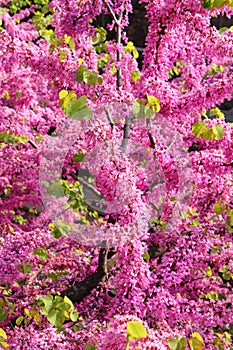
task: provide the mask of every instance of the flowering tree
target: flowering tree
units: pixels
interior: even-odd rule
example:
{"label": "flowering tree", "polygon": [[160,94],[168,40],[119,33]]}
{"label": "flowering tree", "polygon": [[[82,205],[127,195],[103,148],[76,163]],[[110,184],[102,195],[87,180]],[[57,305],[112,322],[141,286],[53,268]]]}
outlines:
{"label": "flowering tree", "polygon": [[[142,70],[138,69],[136,48],[127,38],[125,32],[133,8],[130,1],[87,0],[21,1],[2,0],[0,12],[1,97],[0,110],[0,206],[0,260],[0,343],[2,348],[29,349],[193,349],[233,349],[233,299],[231,290],[233,281],[233,204],[232,167],[233,137],[232,124],[226,123],[218,106],[226,99],[231,101],[233,89],[232,59],[233,37],[231,29],[217,29],[209,24],[211,16],[232,15],[233,2],[228,0],[145,1],[149,25]],[[100,14],[110,14],[112,21],[107,28],[95,27],[95,21]],[[116,40],[108,40],[109,31],[115,33]]]}

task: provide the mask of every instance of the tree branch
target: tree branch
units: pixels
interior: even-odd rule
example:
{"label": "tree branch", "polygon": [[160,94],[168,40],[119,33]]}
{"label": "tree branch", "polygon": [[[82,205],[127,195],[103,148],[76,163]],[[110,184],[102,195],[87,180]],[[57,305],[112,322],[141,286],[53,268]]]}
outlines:
{"label": "tree branch", "polygon": [[131,125],[134,118],[134,117],[135,116],[131,115],[127,117],[126,118],[123,130],[124,130],[122,145],[121,145],[123,149],[123,153],[126,153],[129,137],[129,134]]}
{"label": "tree branch", "polygon": [[[117,61],[118,65],[119,63],[121,59],[121,55],[119,49],[119,47],[121,43],[121,35],[122,37],[121,28],[121,22],[123,14],[123,12],[121,11],[119,19],[119,24],[117,24],[117,43],[118,47],[117,52]],[[122,72],[121,67],[119,64],[117,68],[117,84],[118,88],[121,87],[122,83],[121,78]]]}
{"label": "tree branch", "polygon": [[[74,285],[62,291],[61,291],[60,295],[63,297],[67,296],[71,301],[79,303],[95,289],[103,279],[116,265],[117,258],[117,254],[115,250],[108,250],[104,248],[101,248],[99,254],[99,258],[97,270],[93,273],[81,281],[73,283]],[[158,245],[152,245],[154,246],[149,246],[148,251],[151,259],[157,258],[162,259],[162,257],[168,250],[161,250]],[[108,261],[108,253],[111,257]]]}
{"label": "tree branch", "polygon": [[89,189],[94,193],[95,193],[96,196],[100,198],[102,197],[101,194],[94,186],[87,182],[77,175],[75,173],[71,172],[69,175],[74,179],[78,181],[81,184],[85,186]]}
{"label": "tree branch", "polygon": [[[121,44],[121,39],[122,35],[121,24],[123,16],[123,11],[120,12],[119,18],[117,18],[110,4],[105,0],[104,1],[104,2],[108,9],[117,27],[117,36],[116,41],[118,46],[117,51],[117,63],[119,63],[121,59],[121,55],[120,52],[119,47]],[[117,70],[117,85],[118,89],[122,85],[121,78],[122,73],[120,65],[118,65]]]}
{"label": "tree branch", "polygon": [[31,140],[28,141],[28,142],[33,148],[38,149],[38,146]]}
{"label": "tree branch", "polygon": [[[86,205],[90,211],[97,211],[100,216],[106,216],[106,214],[104,210],[104,208],[99,208],[95,203],[96,200],[100,204],[103,198],[101,194],[95,187],[84,180],[80,177],[75,174],[76,173],[71,172],[70,175],[73,179],[77,180],[83,187],[84,201]],[[85,189],[92,193],[92,198],[90,198],[90,193],[88,194],[86,190],[85,192]],[[103,204],[104,206],[104,201]]]}
{"label": "tree branch", "polygon": [[61,297],[67,296],[72,302],[76,302],[80,303],[84,298],[90,294],[92,290],[96,288],[98,285],[112,268],[115,266],[116,262],[116,258],[112,258],[111,260],[107,260],[107,256],[108,252],[105,248],[101,248],[99,253],[99,257],[98,266],[96,272],[95,272],[88,276],[83,280],[78,282],[75,282],[74,285],[61,292]]}
{"label": "tree branch", "polygon": [[108,9],[113,19],[117,26],[120,26],[121,22],[120,23],[120,19],[121,21],[120,16],[118,20],[113,10],[110,5],[107,1],[104,1],[104,2]]}
{"label": "tree branch", "polygon": [[115,125],[113,121],[109,112],[108,108],[106,106],[105,111],[106,115],[109,122],[112,130],[114,129],[114,125]]}

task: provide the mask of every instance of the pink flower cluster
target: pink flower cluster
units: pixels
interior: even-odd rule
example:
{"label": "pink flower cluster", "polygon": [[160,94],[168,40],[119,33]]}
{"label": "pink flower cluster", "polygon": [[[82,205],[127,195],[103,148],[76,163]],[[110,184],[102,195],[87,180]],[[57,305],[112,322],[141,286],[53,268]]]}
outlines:
{"label": "pink flower cluster", "polygon": [[[167,340],[176,335],[189,338],[193,332],[200,332],[207,350],[232,349],[233,301],[232,292],[233,270],[232,258],[233,250],[233,185],[232,178],[233,126],[221,119],[204,120],[209,129],[218,124],[224,128],[224,135],[220,140],[208,140],[194,136],[192,129],[194,122],[200,121],[203,111],[232,98],[233,88],[232,53],[233,49],[232,30],[221,33],[210,24],[210,16],[225,12],[228,16],[233,14],[232,8],[209,11],[202,7],[202,1],[183,1],[167,0],[145,1],[149,26],[140,80],[132,81],[130,72],[139,71],[134,56],[125,51],[124,44],[112,40],[106,43],[105,52],[98,54],[90,39],[96,32],[90,20],[103,13],[110,13],[109,6],[117,17],[124,11],[121,30],[128,24],[128,15],[133,9],[130,1],[53,0],[48,4],[54,13],[51,25],[60,44],[55,47],[41,36],[31,19],[35,6],[29,6],[12,16],[9,11],[9,1],[1,1],[0,60],[0,285],[0,316],[6,310],[8,316],[0,325],[7,332],[9,347],[16,349],[85,349],[88,343],[99,349],[126,349],[127,321],[138,320],[143,324],[148,334],[145,338],[130,341],[130,349],[168,350]],[[36,301],[39,295],[54,294],[86,278],[98,268],[98,248],[84,245],[77,231],[73,236],[63,236],[67,223],[60,222],[57,228],[62,236],[57,239],[42,202],[39,177],[41,161],[47,144],[53,145],[54,160],[61,150],[65,153],[70,137],[74,141],[69,154],[65,155],[61,177],[74,183],[73,175],[88,169],[93,178],[88,184],[95,187],[107,205],[106,215],[92,220],[86,231],[91,230],[117,250],[115,265],[98,286],[75,307],[80,316],[79,330],[75,331],[71,322],[65,323],[63,332],[58,332],[42,314],[39,322],[25,317],[25,309],[40,311]],[[59,103],[60,90],[74,91],[78,97],[85,95],[89,106],[96,112],[90,121],[77,122],[77,137]],[[135,98],[145,99],[149,95],[160,99],[162,119],[157,115],[149,121],[133,120],[129,134],[128,146],[122,151],[126,117]],[[75,79],[76,70],[82,65],[101,76],[103,83],[90,85],[84,81],[77,83]],[[189,195],[181,190],[188,184],[191,189],[189,204],[177,208],[178,221],[172,220],[177,198]],[[187,164],[183,155],[189,153],[193,177],[179,177],[179,170],[185,171]],[[75,44],[73,51],[64,41],[64,35],[71,36]],[[85,154],[84,162],[75,162],[73,155],[77,152]],[[117,76],[115,71],[121,67],[122,86],[116,86]],[[107,54],[106,67],[99,71],[98,63]],[[184,142],[184,148],[175,138],[178,131]],[[23,315],[26,319],[18,326],[15,319]],[[66,137],[62,138],[59,133],[61,123]],[[214,64],[219,67],[215,74],[210,73]],[[173,140],[179,157],[172,150]],[[168,123],[174,132],[166,132]],[[37,255],[40,247],[44,255]],[[174,74],[174,68],[178,68],[178,74]],[[165,229],[169,221],[170,230]]]}

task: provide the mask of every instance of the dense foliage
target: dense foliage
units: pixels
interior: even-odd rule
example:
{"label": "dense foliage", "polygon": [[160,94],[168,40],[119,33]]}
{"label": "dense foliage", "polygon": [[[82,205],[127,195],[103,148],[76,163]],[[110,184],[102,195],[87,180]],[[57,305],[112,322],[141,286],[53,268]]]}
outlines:
{"label": "dense foliage", "polygon": [[[233,15],[233,3],[229,0],[144,0],[149,24],[142,70],[137,67],[138,52],[125,33],[133,7],[130,0],[57,0],[17,1],[1,0],[0,19],[0,209],[0,347],[16,349],[81,349],[92,350],[171,349],[214,350],[233,349],[233,200],[232,159],[233,149],[233,131],[231,123],[226,123],[218,106],[225,100],[231,100],[233,91],[233,34],[231,29],[218,30],[210,24],[211,16]],[[78,224],[72,229],[73,218],[58,217],[59,199],[65,194],[69,201],[69,208]],[[105,28],[95,26],[96,19],[103,14],[111,15],[113,21]],[[52,177],[56,173],[57,155],[64,156],[60,178]],[[89,200],[91,195],[104,199],[108,206],[104,209]],[[46,185],[50,201],[45,204],[42,185]],[[54,156],[55,162],[50,161],[40,167],[47,155]],[[108,40],[108,31],[116,32],[116,40]],[[42,177],[51,163],[51,178]],[[175,151],[170,150],[174,143]]]}

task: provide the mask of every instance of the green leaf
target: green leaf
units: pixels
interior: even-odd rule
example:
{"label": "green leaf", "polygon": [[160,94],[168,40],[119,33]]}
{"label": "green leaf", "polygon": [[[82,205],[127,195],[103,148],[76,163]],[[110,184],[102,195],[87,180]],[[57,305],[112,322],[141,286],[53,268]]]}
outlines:
{"label": "green leaf", "polygon": [[89,343],[87,343],[85,349],[86,350],[96,350],[96,346],[94,346]]}
{"label": "green leaf", "polygon": [[61,90],[59,93],[59,99],[63,99],[68,96],[68,91],[64,90]]}
{"label": "green leaf", "polygon": [[75,43],[71,36],[69,36],[65,34],[64,37],[64,42],[69,45],[70,50],[73,51],[75,48]]}
{"label": "green leaf", "polygon": [[226,226],[229,233],[232,233],[233,232],[233,228],[231,226],[230,218],[227,218],[225,224],[226,222]]}
{"label": "green leaf", "polygon": [[24,316],[21,316],[17,318],[16,321],[16,325],[19,326],[20,326],[24,319]]}
{"label": "green leaf", "polygon": [[221,34],[228,30],[230,28],[226,27],[221,27],[219,30],[220,35]]}
{"label": "green leaf", "polygon": [[40,304],[44,305],[43,309],[41,309],[41,314],[43,315],[47,315],[49,311],[52,307],[53,301],[53,296],[51,295],[47,295],[44,297],[39,297],[38,301],[39,301]]}
{"label": "green leaf", "polygon": [[75,332],[79,332],[80,328],[80,326],[75,324],[75,325],[72,326],[72,328],[74,331]]}
{"label": "green leaf", "polygon": [[65,316],[63,311],[58,311],[54,309],[51,309],[48,314],[47,318],[48,320],[54,327],[59,328],[62,326],[65,320]]}
{"label": "green leaf", "polygon": [[39,143],[42,141],[42,135],[40,134],[36,134],[35,136],[35,140],[38,144]]}
{"label": "green leaf", "polygon": [[50,323],[51,323],[54,327],[57,321],[57,312],[56,310],[52,308],[48,313],[47,318]]}
{"label": "green leaf", "polygon": [[125,48],[125,52],[126,51],[133,55],[133,56],[136,60],[139,56],[139,54],[137,50],[132,41],[129,41]]}
{"label": "green leaf", "polygon": [[127,322],[127,334],[130,340],[131,339],[135,339],[142,338],[147,336],[147,333],[142,323],[138,321],[129,321],[131,322]]}
{"label": "green leaf", "polygon": [[139,80],[140,78],[140,73],[137,71],[131,71],[130,73],[132,81],[135,82]]}
{"label": "green leaf", "polygon": [[[209,116],[212,117],[223,119],[224,119],[224,115],[219,108],[215,107],[217,108],[213,108],[209,110]],[[223,69],[222,68],[220,68],[224,66],[219,66],[219,69]]]}
{"label": "green leaf", "polygon": [[24,144],[26,144],[28,141],[28,137],[24,135],[20,135],[18,138],[18,142]]}
{"label": "green leaf", "polygon": [[204,343],[203,339],[199,333],[198,332],[194,332],[192,335],[192,337],[189,341],[189,344],[192,350],[203,350],[204,348]]}
{"label": "green leaf", "polygon": [[202,5],[203,8],[210,9],[212,8],[213,0],[203,0]]}
{"label": "green leaf", "polygon": [[33,318],[34,318],[34,321],[38,324],[40,321],[40,314],[37,312],[36,312]]}
{"label": "green leaf", "polygon": [[58,280],[58,275],[57,274],[53,272],[49,272],[48,275],[48,277],[52,279],[53,281],[57,282]]}
{"label": "green leaf", "polygon": [[200,121],[195,123],[194,123],[192,127],[192,132],[194,135],[195,136],[199,138],[203,137],[203,135],[206,129],[206,126],[204,122]]}
{"label": "green leaf", "polygon": [[136,101],[135,101],[133,105],[132,111],[133,111],[134,116],[138,119],[146,118],[145,117],[145,106],[141,105]]}
{"label": "green leaf", "polygon": [[203,0],[202,3],[202,7],[203,7],[210,10],[214,8],[220,8],[225,5],[231,8],[232,6],[233,8],[233,1],[231,0]]}
{"label": "green leaf", "polygon": [[83,81],[83,75],[86,70],[86,69],[84,66],[80,66],[76,72],[76,80],[79,84],[80,83]]}
{"label": "green leaf", "polygon": [[210,128],[206,128],[203,134],[203,138],[207,140],[213,140],[214,138],[213,130]]}
{"label": "green leaf", "polygon": [[223,129],[222,125],[218,124],[216,125],[214,125],[213,128],[214,139],[218,140],[222,139],[222,138],[224,135],[224,127]]}
{"label": "green leaf", "polygon": [[75,43],[72,38],[69,43],[69,47],[72,52],[75,48]]}
{"label": "green leaf", "polygon": [[210,277],[214,275],[213,274],[212,270],[210,266],[209,265],[206,271],[206,275],[205,273],[206,277]]}
{"label": "green leaf", "polygon": [[146,105],[145,108],[145,115],[146,119],[152,119],[155,115],[156,112],[154,110],[150,105]]}
{"label": "green leaf", "polygon": [[59,55],[60,59],[61,62],[65,62],[66,59],[68,55],[68,53],[63,51],[60,51]]}
{"label": "green leaf", "polygon": [[72,311],[70,314],[70,317],[71,321],[76,322],[78,320],[79,316],[77,312],[76,311]]}
{"label": "green leaf", "polygon": [[65,112],[67,116],[73,119],[73,116],[79,111],[83,108],[83,106],[80,102],[80,101],[76,99],[77,100],[73,100],[68,103],[67,107]]}
{"label": "green leaf", "polygon": [[69,305],[69,309],[66,311],[71,310],[69,311],[74,310],[74,306],[71,300],[66,296],[64,298],[64,303],[68,304]]}
{"label": "green leaf", "polygon": [[51,234],[56,238],[61,238],[59,237],[65,236],[67,235],[70,229],[70,227],[69,223],[59,220],[58,219],[58,224],[56,226],[53,224],[49,224],[49,228],[53,229],[52,230]]}
{"label": "green leaf", "polygon": [[213,128],[207,128],[205,122],[201,121],[198,122],[194,123],[192,127],[192,132],[195,136],[199,138],[203,138],[207,140],[211,140],[216,139],[214,140],[219,140],[223,137],[224,133],[224,129],[220,124],[213,126]]}
{"label": "green leaf", "polygon": [[95,36],[90,38],[91,43],[94,45],[100,42],[104,42],[106,39],[107,31],[102,27],[98,27],[100,28],[96,28],[96,32]]}
{"label": "green leaf", "polygon": [[98,76],[97,83],[100,85],[102,85],[103,81],[103,78],[100,76]]}
{"label": "green leaf", "polygon": [[74,154],[73,159],[75,162],[82,162],[85,157],[85,154],[81,153],[82,152],[78,152]]}
{"label": "green leaf", "polygon": [[148,252],[144,252],[142,255],[143,259],[146,260],[150,260],[150,254]]}
{"label": "green leaf", "polygon": [[7,339],[7,336],[5,332],[1,327],[0,330],[0,337],[4,339]]}
{"label": "green leaf", "polygon": [[223,213],[227,208],[227,205],[222,203],[224,202],[221,200],[219,200],[213,207],[213,209],[214,213],[219,215]]}
{"label": "green leaf", "polygon": [[186,346],[186,338],[183,337],[179,339],[179,338],[176,334],[175,338],[170,338],[168,341],[168,346],[170,350],[185,350]]}
{"label": "green leaf", "polygon": [[71,119],[78,120],[84,120],[82,119],[90,120],[92,118],[93,114],[91,108],[85,107],[87,108],[84,108],[76,112],[70,116]]}
{"label": "green leaf", "polygon": [[6,318],[7,320],[8,314],[5,310],[4,308],[0,308],[0,322],[3,322]]}
{"label": "green leaf", "polygon": [[5,348],[6,348],[10,346],[5,342],[0,339],[0,344]]}
{"label": "green leaf", "polygon": [[233,226],[233,209],[228,209],[230,210],[227,210],[226,215],[231,219],[231,223]]}
{"label": "green leaf", "polygon": [[64,197],[64,191],[62,186],[61,181],[60,179],[54,179],[50,182],[44,182],[44,184],[47,188],[47,193],[59,198],[60,197]]}
{"label": "green leaf", "polygon": [[153,111],[154,112],[156,113],[160,111],[160,100],[157,98],[156,97],[147,95],[148,104]]}
{"label": "green leaf", "polygon": [[96,72],[92,71],[89,71],[87,70],[83,72],[83,80],[87,85],[92,86],[90,85],[95,85],[98,81],[98,74]]}
{"label": "green leaf", "polygon": [[82,96],[78,99],[75,99],[71,101],[69,101],[66,107],[65,112],[67,116],[75,120],[80,120],[85,119],[90,120],[92,117],[92,112],[91,108],[87,107],[86,106],[86,96]]}
{"label": "green leaf", "polygon": [[23,261],[22,264],[23,273],[27,274],[31,272],[32,270],[32,268],[30,264]]}
{"label": "green leaf", "polygon": [[34,249],[33,252],[34,254],[39,256],[42,260],[47,260],[49,257],[49,255],[46,250],[41,247]]}
{"label": "green leaf", "polygon": [[220,8],[226,4],[226,0],[214,0],[213,3],[213,8]]}

